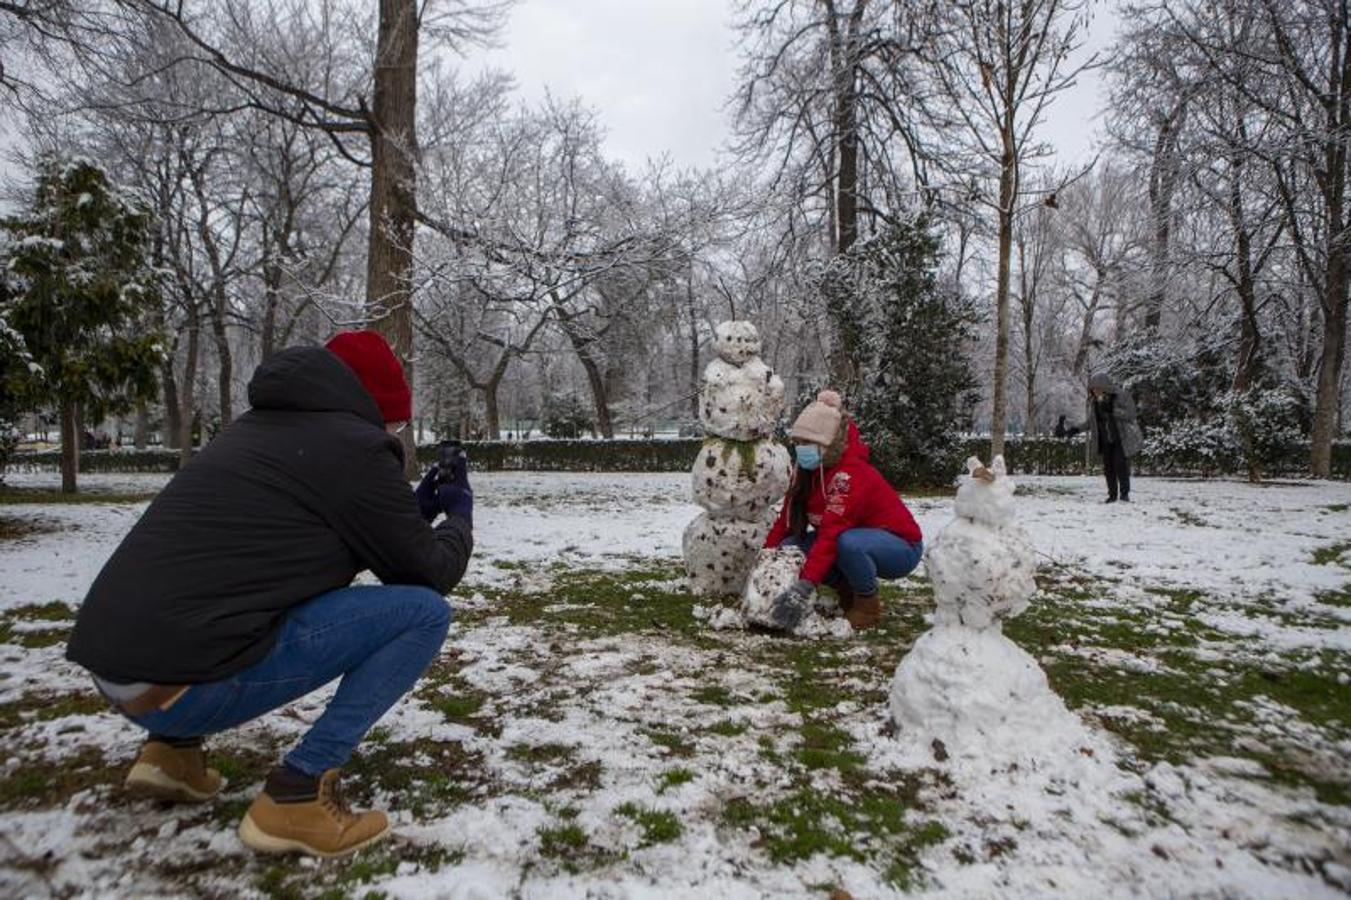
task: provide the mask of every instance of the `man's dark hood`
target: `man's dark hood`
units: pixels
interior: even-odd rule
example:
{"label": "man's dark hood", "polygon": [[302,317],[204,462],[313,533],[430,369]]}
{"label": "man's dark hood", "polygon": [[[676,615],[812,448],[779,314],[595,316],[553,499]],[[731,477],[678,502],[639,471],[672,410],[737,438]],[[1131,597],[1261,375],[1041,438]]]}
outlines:
{"label": "man's dark hood", "polygon": [[1106,373],[1097,373],[1090,377],[1088,384],[1089,390],[1097,390],[1109,395],[1119,394],[1121,392],[1119,387]]}
{"label": "man's dark hood", "polygon": [[346,411],[354,413],[383,429],[384,421],[374,400],[353,371],[341,360],[327,349],[316,347],[294,347],[280,351],[262,363],[256,370],[248,386],[248,397],[251,406],[256,409],[307,411]]}

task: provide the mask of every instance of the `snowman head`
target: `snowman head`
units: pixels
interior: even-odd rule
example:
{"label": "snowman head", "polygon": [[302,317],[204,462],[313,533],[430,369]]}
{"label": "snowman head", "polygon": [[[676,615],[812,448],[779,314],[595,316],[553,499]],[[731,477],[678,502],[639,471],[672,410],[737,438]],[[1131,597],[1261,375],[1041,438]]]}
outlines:
{"label": "snowman head", "polygon": [[716,326],[713,347],[716,354],[726,362],[736,365],[741,365],[758,356],[761,350],[761,340],[756,328],[750,321],[725,321]]}
{"label": "snowman head", "polygon": [[1008,475],[1003,456],[995,456],[989,467],[984,466],[978,457],[972,456],[967,461],[968,474],[961,478],[956,497],[955,508],[957,516],[997,527],[1012,521],[1015,484]]}

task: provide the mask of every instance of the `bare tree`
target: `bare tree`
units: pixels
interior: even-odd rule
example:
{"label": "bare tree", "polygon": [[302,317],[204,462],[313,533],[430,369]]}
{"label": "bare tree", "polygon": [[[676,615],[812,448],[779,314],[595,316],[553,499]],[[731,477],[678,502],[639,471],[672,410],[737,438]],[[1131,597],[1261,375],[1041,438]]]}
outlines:
{"label": "bare tree", "polygon": [[[1008,364],[1010,269],[1015,219],[1028,208],[1022,187],[1023,169],[1047,151],[1035,136],[1047,106],[1087,68],[1096,64],[1096,57],[1074,66],[1068,59],[1081,43],[1088,11],[1086,0],[962,0],[949,5],[946,27],[940,34],[931,71],[946,104],[929,107],[936,124],[956,139],[955,151],[946,156],[944,169],[962,179],[977,171],[998,182],[994,200],[977,193],[982,205],[992,210],[998,221],[995,304],[996,324],[991,432],[993,454],[1002,453],[1007,419],[1006,386]],[[1054,202],[1054,192],[1043,201]]]}

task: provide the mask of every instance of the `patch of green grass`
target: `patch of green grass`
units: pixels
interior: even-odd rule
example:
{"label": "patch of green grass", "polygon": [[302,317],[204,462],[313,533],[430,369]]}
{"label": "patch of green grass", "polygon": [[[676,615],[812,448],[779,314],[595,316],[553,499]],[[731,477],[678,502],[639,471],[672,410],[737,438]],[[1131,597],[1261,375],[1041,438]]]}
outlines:
{"label": "patch of green grass", "polygon": [[691,757],[694,753],[695,749],[692,743],[674,732],[652,728],[640,729],[640,733],[644,734],[655,745],[667,748],[670,754],[679,757]]}
{"label": "patch of green grass", "polygon": [[[62,643],[68,639],[71,629],[69,623],[74,619],[74,610],[64,602],[54,601],[49,603],[28,605],[13,608],[0,615],[0,643],[16,644],[31,649],[47,647]],[[22,628],[17,625],[21,623],[50,623],[53,627]]]}
{"label": "patch of green grass", "polygon": [[395,840],[383,842],[346,858],[328,861],[316,869],[305,870],[293,865],[274,865],[267,868],[255,881],[255,887],[266,896],[280,900],[315,898],[319,900],[341,900],[358,896],[366,900],[387,897],[385,893],[373,890],[357,893],[362,886],[392,875],[405,863],[412,863],[421,871],[436,873],[446,866],[459,864],[465,856],[462,851],[439,845],[425,845]]}
{"label": "patch of green grass", "polygon": [[453,695],[442,695],[428,701],[428,705],[440,712],[447,720],[462,723],[471,718],[480,711],[484,703],[484,697],[473,695]]}
{"label": "patch of green grass", "polygon": [[1332,606],[1343,607],[1351,607],[1351,587],[1344,587],[1339,589],[1319,592],[1316,596],[1319,602]]}
{"label": "patch of green grass", "polygon": [[690,694],[691,698],[699,703],[724,707],[734,705],[737,701],[733,699],[730,693],[725,687],[718,685],[711,685],[697,689]]}
{"label": "patch of green grass", "polygon": [[706,733],[714,734],[725,737],[733,737],[744,733],[748,730],[749,726],[746,722],[739,722],[728,719],[723,719],[703,729]]}
{"label": "patch of green grass", "polygon": [[683,827],[674,813],[643,808],[631,802],[617,807],[615,812],[635,822],[643,830],[642,847],[675,841],[683,834]]}
{"label": "patch of green grass", "polygon": [[5,516],[0,516],[0,541],[19,539],[57,531],[58,527],[53,523],[45,521]]}
{"label": "patch of green grass", "polygon": [[80,715],[93,715],[109,710],[108,703],[95,692],[63,694],[34,693],[23,695],[20,699],[0,704],[0,730],[8,730],[32,722],[39,722]]}
{"label": "patch of green grass", "polygon": [[947,830],[938,822],[923,819],[919,793],[925,779],[922,773],[892,773],[886,786],[873,786],[858,790],[820,791],[804,783],[782,798],[762,804],[745,797],[731,800],[723,807],[722,820],[726,826],[740,830],[756,827],[761,835],[758,844],[776,864],[794,863],[819,853],[856,860],[881,862],[888,882],[903,889],[913,885],[913,873],[923,848],[947,839]]}
{"label": "patch of green grass", "polygon": [[610,854],[590,844],[589,837],[584,829],[573,821],[555,827],[541,828],[536,831],[540,841],[540,853],[544,858],[554,860],[566,871],[573,874],[580,872],[584,868],[592,868],[611,858]]}
{"label": "patch of green grass", "polygon": [[802,743],[793,753],[794,758],[807,770],[834,769],[844,774],[858,771],[864,761],[861,755],[852,751],[853,741],[849,735],[835,726],[814,721],[806,721],[802,728]]}
{"label": "patch of green grass", "polygon": [[521,743],[510,746],[505,752],[507,758],[520,762],[538,765],[543,764],[559,764],[572,758],[576,752],[576,748],[572,746],[554,743],[548,743],[536,745],[525,744]]}
{"label": "patch of green grass", "polygon": [[421,738],[412,741],[375,744],[363,743],[345,769],[344,787],[357,805],[372,803],[377,789],[390,797],[388,802],[396,808],[407,808],[420,818],[441,814],[477,796],[491,796],[498,786],[488,780],[489,776],[480,754],[468,750],[459,742]]}
{"label": "patch of green grass", "polygon": [[0,487],[0,505],[30,505],[35,504],[50,505],[90,504],[129,505],[148,502],[156,496],[157,492],[109,492],[85,489],[70,495],[54,489],[10,487]]}
{"label": "patch of green grass", "polygon": [[717,643],[707,634],[707,628],[693,617],[694,597],[686,591],[654,587],[652,583],[673,581],[683,574],[678,563],[636,560],[631,568],[621,571],[561,569],[556,573],[547,593],[507,596],[494,612],[506,616],[514,624],[535,624],[550,628],[567,628],[571,634],[587,638],[624,634],[654,632],[702,646]]}
{"label": "patch of green grass", "polygon": [[74,794],[99,786],[110,786],[120,781],[125,773],[120,768],[109,765],[101,752],[93,748],[85,747],[54,762],[46,760],[26,760],[16,767],[0,772],[0,811],[58,807],[64,805]]}
{"label": "patch of green grass", "polygon": [[681,767],[677,767],[665,771],[659,776],[658,781],[657,793],[661,794],[680,786],[692,782],[696,776],[691,770]]}
{"label": "patch of green grass", "polygon": [[[1151,589],[1159,603],[1126,607],[1095,602],[1113,589],[1107,583],[1085,592],[1082,579],[1071,585],[1045,578],[1041,597],[1026,613],[1006,623],[1005,634],[1042,660],[1052,686],[1072,709],[1139,708],[1146,716],[1095,713],[1103,725],[1129,743],[1141,767],[1163,760],[1181,765],[1201,756],[1238,755],[1261,762],[1275,781],[1312,788],[1323,802],[1351,804],[1351,785],[1337,782],[1301,748],[1298,731],[1270,734],[1255,718],[1254,705],[1264,698],[1294,710],[1301,722],[1317,726],[1332,744],[1351,738],[1351,692],[1338,682],[1338,675],[1351,670],[1351,655],[1330,650],[1283,665],[1244,651],[1245,639],[1206,626],[1197,618],[1200,611],[1231,608],[1192,590]],[[1251,617],[1271,618],[1292,626],[1329,627],[1306,613],[1285,608],[1276,597],[1247,601],[1241,611]],[[1129,670],[1097,660],[1082,651],[1094,649],[1129,652],[1157,670]],[[1241,738],[1260,735],[1260,743],[1244,743]]]}
{"label": "patch of green grass", "polygon": [[75,611],[66,603],[59,601],[53,601],[45,604],[31,604],[11,608],[4,613],[6,617],[18,620],[29,621],[60,622],[71,621],[75,618]]}
{"label": "patch of green grass", "polygon": [[1351,559],[1343,563],[1343,557],[1347,557],[1351,550],[1351,541],[1339,541],[1331,544],[1319,547],[1314,550],[1312,556],[1313,562],[1318,565],[1338,564],[1351,568]]}
{"label": "patch of green grass", "polygon": [[1331,504],[1323,507],[1323,509],[1329,512],[1338,513],[1345,512],[1351,509],[1351,505],[1347,504]]}

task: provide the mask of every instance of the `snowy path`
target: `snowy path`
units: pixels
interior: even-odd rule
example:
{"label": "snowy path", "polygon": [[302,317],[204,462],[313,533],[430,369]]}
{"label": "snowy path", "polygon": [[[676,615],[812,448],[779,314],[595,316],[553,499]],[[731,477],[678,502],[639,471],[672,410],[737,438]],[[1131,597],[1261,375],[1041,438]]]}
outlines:
{"label": "snowy path", "polygon": [[[692,620],[673,567],[684,526],[696,515],[683,475],[477,474],[476,561],[453,601],[462,612],[426,689],[391,712],[360,764],[376,800],[403,808],[397,845],[365,866],[272,864],[246,857],[232,830],[273,751],[299,732],[321,697],[212,742],[235,783],[213,810],[188,811],[127,802],[112,787],[137,744],[135,729],[99,708],[80,673],[60,659],[63,621],[144,505],[0,506],[0,516],[40,525],[34,533],[0,542],[0,894],[81,893],[122,896],[382,891],[398,897],[498,897],[825,896],[835,886],[861,897],[890,896],[902,885],[943,896],[1335,896],[1351,888],[1351,809],[1346,800],[1351,723],[1339,718],[1351,680],[1351,604],[1335,600],[1351,580],[1351,485],[1299,483],[1255,487],[1237,483],[1137,479],[1133,505],[1103,507],[1096,478],[1029,478],[1020,486],[1019,517],[1043,556],[1043,603],[1079,618],[1040,647],[1052,677],[1081,665],[1097,679],[1135,678],[1144,693],[1191,660],[1212,667],[1258,664],[1274,680],[1300,670],[1341,679],[1332,717],[1315,721],[1270,698],[1248,701],[1242,724],[1263,749],[1198,753],[1197,742],[1128,770],[1112,763],[1123,749],[1099,729],[1074,763],[1056,771],[980,771],[888,738],[882,703],[891,669],[923,625],[922,584],[892,599],[888,630],[866,640],[803,642],[707,631]],[[1323,793],[1270,775],[1257,760],[1300,742],[1318,763]],[[1201,636],[1182,649],[1114,644],[1107,637],[1143,621],[1146,635],[1186,625]],[[1166,704],[1107,706],[1091,698],[1081,703],[1090,718],[1157,719]],[[96,491],[153,492],[165,476],[91,476],[85,483]],[[951,499],[921,498],[910,503],[928,535],[950,518]],[[53,486],[53,475],[10,475],[17,486]],[[831,836],[815,819],[856,826],[862,833]]]}

